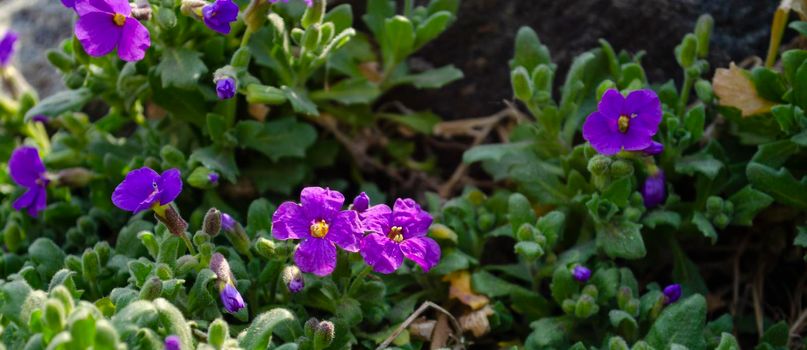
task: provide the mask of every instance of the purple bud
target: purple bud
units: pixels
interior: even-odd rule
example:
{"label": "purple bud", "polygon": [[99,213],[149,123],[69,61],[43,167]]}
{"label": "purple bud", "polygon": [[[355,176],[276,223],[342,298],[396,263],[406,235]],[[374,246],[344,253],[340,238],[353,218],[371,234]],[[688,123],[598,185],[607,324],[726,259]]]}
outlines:
{"label": "purple bud", "polygon": [[235,313],[245,307],[245,304],[242,297],[236,288],[231,283],[226,283],[220,293],[220,297],[225,309],[226,310],[231,313]]}
{"label": "purple bud", "polygon": [[664,145],[658,142],[653,141],[650,146],[641,151],[644,153],[649,156],[652,156],[657,155],[663,152],[664,150]]}
{"label": "purple bud", "polygon": [[572,270],[572,277],[579,282],[583,283],[587,282],[590,278],[592,273],[591,270],[581,265],[577,265],[579,266],[575,266]]}
{"label": "purple bud", "polygon": [[236,223],[234,219],[229,215],[225,213],[221,213],[221,224],[223,229],[227,231],[232,231],[234,228]]}
{"label": "purple bud", "polygon": [[293,265],[289,265],[282,271],[281,276],[284,282],[288,289],[292,293],[297,293],[303,290],[304,286],[304,279],[302,274],[300,270],[297,266]]}
{"label": "purple bud", "polygon": [[680,299],[682,293],[681,284],[672,284],[665,287],[663,291],[665,298],[665,305],[673,303]]}
{"label": "purple bud", "polygon": [[13,55],[15,50],[15,46],[18,39],[18,34],[13,31],[7,31],[0,41],[0,66],[7,66],[9,63]]}
{"label": "purple bud", "polygon": [[665,176],[663,171],[659,170],[654,174],[649,175],[642,187],[641,192],[644,202],[645,207],[649,209],[656,207],[662,203],[663,203],[666,198]]}
{"label": "purple bud", "polygon": [[215,172],[212,172],[208,174],[208,178],[209,182],[213,184],[217,184],[219,180],[219,174]]}
{"label": "purple bud", "polygon": [[370,203],[370,199],[368,195],[364,192],[361,192],[353,201],[353,210],[354,210],[360,213],[366,211],[368,208]]}
{"label": "purple bud", "polygon": [[179,350],[181,349],[181,345],[179,337],[176,335],[170,335],[165,338],[165,349],[168,350]]}
{"label": "purple bud", "polygon": [[219,99],[224,100],[229,99],[234,97],[237,89],[237,84],[235,80],[231,77],[224,77],[216,81],[216,92]]}
{"label": "purple bud", "polygon": [[30,118],[32,122],[37,122],[45,124],[49,121],[49,118],[47,116],[43,115],[39,114],[41,115],[36,115]]}

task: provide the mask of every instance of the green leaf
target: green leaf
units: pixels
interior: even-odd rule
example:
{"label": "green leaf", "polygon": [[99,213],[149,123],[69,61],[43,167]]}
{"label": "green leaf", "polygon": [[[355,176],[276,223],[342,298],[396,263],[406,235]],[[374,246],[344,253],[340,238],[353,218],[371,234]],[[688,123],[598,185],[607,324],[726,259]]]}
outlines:
{"label": "green leaf", "polygon": [[622,221],[615,223],[613,222],[598,224],[596,241],[598,246],[611,258],[638,259],[644,257],[646,253],[646,249],[640,231],[643,225],[627,221]]}
{"label": "green leaf", "polygon": [[739,350],[741,349],[736,339],[732,334],[728,333],[722,333],[718,344],[715,350]]}
{"label": "green leaf", "polygon": [[705,117],[705,109],[703,105],[700,105],[696,107],[689,110],[686,114],[684,120],[684,126],[691,136],[691,140],[695,141],[699,140],[702,136],[704,131]]}
{"label": "green leaf", "polygon": [[248,211],[246,230],[250,237],[256,237],[258,232],[260,231],[271,232],[271,224],[272,214],[276,208],[272,204],[265,199],[261,198],[253,201],[250,205]]}
{"label": "green leaf", "polygon": [[529,327],[533,330],[525,341],[525,348],[529,350],[536,349],[558,349],[565,348],[563,344],[574,325],[573,319],[565,317],[557,317],[551,318],[547,317],[531,323]]}
{"label": "green leaf", "polygon": [[36,269],[45,280],[50,280],[55,273],[62,267],[65,258],[65,254],[52,240],[45,238],[39,238],[30,245],[28,249],[28,253],[31,260],[36,265]]}
{"label": "green leaf", "polygon": [[617,205],[618,207],[623,208],[628,205],[630,196],[633,192],[632,177],[626,176],[611,183],[602,193],[602,198],[610,201]]}
{"label": "green leaf", "polygon": [[317,107],[305,94],[300,92],[300,90],[294,89],[287,86],[282,86],[281,89],[292,106],[293,110],[298,113],[311,116],[318,116],[319,114]]}
{"label": "green leaf", "polygon": [[324,22],[331,22],[334,24],[335,32],[338,33],[353,26],[353,15],[352,8],[350,4],[341,4],[334,7],[326,14],[324,18]]}
{"label": "green leaf", "polygon": [[799,33],[803,36],[807,36],[807,22],[803,21],[794,21],[790,23],[789,23],[788,27],[798,32]]}
{"label": "green leaf", "polygon": [[638,331],[638,324],[635,319],[631,315],[624,311],[620,310],[611,310],[609,313],[609,319],[612,326],[613,327],[618,330],[619,334],[620,334],[630,339],[634,338]]}
{"label": "green leaf", "polygon": [[157,298],[153,303],[157,311],[160,322],[166,333],[178,336],[183,348],[192,346],[193,340],[191,329],[188,322],[185,319],[181,311],[175,306],[165,299],[161,298]]}
{"label": "green leaf", "polygon": [[384,29],[384,38],[382,42],[382,49],[385,61],[385,68],[388,69],[400,62],[408,55],[412,52],[415,41],[415,33],[413,25],[409,19],[403,16],[398,15],[385,20]]}
{"label": "green leaf", "polygon": [[274,161],[284,157],[292,157],[301,158],[305,156],[305,150],[314,143],[317,135],[315,130],[310,124],[298,122],[295,118],[288,117],[265,123],[254,121],[241,121],[235,126],[235,131],[241,147],[250,148],[260,152],[270,159]]}
{"label": "green leaf", "polygon": [[397,77],[390,81],[390,86],[410,84],[419,89],[434,89],[442,87],[456,80],[464,78],[463,72],[452,65],[443,66],[443,67],[426,71],[421,73],[406,75],[399,77]]}
{"label": "green leaf", "polygon": [[580,284],[575,281],[569,269],[564,266],[562,266],[555,269],[550,286],[551,294],[556,303],[560,304],[575,293],[579,292]]}
{"label": "green leaf", "polygon": [[185,48],[166,48],[163,53],[160,62],[156,67],[156,71],[161,77],[162,87],[175,87],[190,90],[196,88],[199,78],[209,70],[201,59],[202,54],[193,50]]}
{"label": "green leaf", "polygon": [[435,114],[427,111],[428,112],[417,112],[409,114],[390,114],[386,113],[377,115],[380,117],[392,121],[410,128],[422,134],[429,135],[433,133],[434,128],[441,120],[441,118]]}
{"label": "green leaf", "polygon": [[696,154],[690,155],[682,158],[675,163],[675,168],[676,172],[686,174],[692,176],[697,172],[702,174],[711,179],[715,178],[723,167],[723,163],[716,159],[709,153],[701,152]]}
{"label": "green leaf", "polygon": [[439,36],[443,32],[444,32],[451,23],[455,16],[450,11],[440,11],[430,15],[426,20],[419,24],[416,30],[416,38],[414,46],[416,50]]}
{"label": "green leaf", "polygon": [[787,322],[781,321],[766,329],[760,342],[761,343],[766,343],[772,346],[777,347],[787,347],[789,340],[789,328]]}
{"label": "green leaf", "polygon": [[321,100],[329,100],[336,101],[340,103],[348,105],[353,104],[370,104],[382,93],[378,86],[363,78],[344,79],[331,86],[326,90],[313,91],[310,96],[312,100],[316,101]]}
{"label": "green leaf", "polygon": [[286,93],[282,90],[275,87],[258,84],[250,84],[246,86],[246,98],[248,103],[253,104],[281,105],[287,101]]}
{"label": "green leaf", "polygon": [[552,65],[550,54],[548,48],[541,43],[535,31],[529,27],[524,26],[520,28],[516,36],[514,57],[510,63],[510,68],[513,69],[520,66],[526,68],[527,71],[531,72],[540,64]]}
{"label": "green leaf", "polygon": [[693,215],[692,222],[705,237],[710,239],[713,245],[717,240],[717,234],[711,222],[700,212],[697,212]]}
{"label": "green leaf", "polygon": [[247,329],[244,336],[240,337],[239,346],[247,350],[252,350],[267,349],[271,340],[272,333],[274,328],[286,322],[291,322],[295,320],[294,315],[286,309],[276,308],[260,314],[256,317]]}
{"label": "green leaf", "polygon": [[794,206],[803,209],[807,209],[807,180],[803,179],[800,181],[796,180],[790,172],[785,168],[777,170],[755,162],[750,162],[746,169],[746,175],[749,181],[755,188],[764,192],[770,195],[782,204]]}
{"label": "green leaf", "polygon": [[705,326],[706,314],[706,301],[704,297],[696,294],[685,299],[679,301],[668,306],[664,309],[649,331],[645,340],[652,346],[657,349],[667,349],[673,344],[679,344],[687,347],[693,350],[704,350],[706,347],[703,331]]}
{"label": "green leaf", "polygon": [[776,168],[783,166],[784,164],[791,156],[799,151],[798,145],[787,139],[783,140],[775,141],[758,146],[758,150],[754,155],[750,161],[753,162]]}
{"label": "green leaf", "polygon": [[792,102],[803,110],[807,110],[807,61],[804,61],[799,67],[796,72],[795,79],[792,83]]}
{"label": "green leaf", "polygon": [[[282,194],[289,195],[295,187],[299,185],[311,171],[304,161],[287,160],[279,161],[271,167],[256,167],[245,170],[245,174],[252,180],[260,192],[270,191]],[[305,158],[309,160],[312,158]]]}
{"label": "green leaf", "polygon": [[787,90],[787,88],[784,80],[780,73],[769,68],[758,66],[751,71],[751,78],[759,96],[770,101],[782,101],[783,97]]}
{"label": "green leaf", "polygon": [[463,154],[463,162],[468,163],[473,163],[483,161],[499,162],[505,157],[511,154],[525,151],[529,149],[533,146],[533,142],[516,142],[514,143],[492,144],[487,144],[476,146],[470,149]]}
{"label": "green leaf", "polygon": [[479,271],[472,274],[472,278],[471,278],[473,290],[481,294],[491,297],[497,297],[510,295],[514,293],[520,292],[533,293],[519,285],[511,283],[492,274],[485,271]]}
{"label": "green leaf", "polygon": [[795,49],[793,50],[788,50],[782,53],[782,62],[784,75],[787,80],[793,84],[796,77],[796,73],[804,61],[807,60],[807,50],[801,50]]}
{"label": "green leaf", "polygon": [[209,168],[218,172],[224,176],[230,182],[235,183],[239,173],[234,156],[234,150],[216,145],[212,145],[207,147],[196,149],[189,158],[190,163],[198,162]]}
{"label": "green leaf", "polygon": [[666,225],[671,227],[675,229],[679,228],[681,223],[681,217],[679,213],[672,211],[658,210],[654,210],[646,215],[643,219],[642,222],[644,225],[652,229],[662,225]]}
{"label": "green leaf", "polygon": [[514,193],[509,196],[508,203],[508,220],[510,221],[511,227],[513,232],[517,232],[523,224],[528,224],[532,225],[536,222],[537,218],[530,202],[527,197],[520,193]]}
{"label": "green leaf", "polygon": [[754,218],[760,211],[770,206],[774,201],[773,197],[755,189],[750,185],[748,185],[727,199],[734,204],[734,213],[732,219],[732,224],[744,226],[751,226]]}
{"label": "green leaf", "polygon": [[390,0],[368,0],[366,14],[362,17],[367,26],[377,39],[380,39],[384,32],[385,19],[394,15],[395,15],[395,2]]}
{"label": "green leaf", "polygon": [[80,110],[84,105],[92,99],[93,93],[87,88],[82,88],[75,90],[68,90],[59,92],[44,99],[38,103],[32,108],[26,112],[24,118],[27,123],[31,118],[38,115],[42,115],[50,117],[55,117],[60,115],[65,112],[76,111]]}
{"label": "green leaf", "polygon": [[212,113],[208,113],[207,116],[207,129],[212,141],[218,143],[223,141],[224,134],[229,127],[224,117],[220,115]]}
{"label": "green leaf", "polygon": [[428,5],[427,10],[429,14],[433,14],[442,11],[447,11],[455,15],[456,15],[459,8],[459,0],[431,0]]}
{"label": "green leaf", "polygon": [[794,240],[794,245],[799,247],[806,248],[807,248],[807,227],[801,226],[800,225],[797,229],[798,231],[797,235]]}

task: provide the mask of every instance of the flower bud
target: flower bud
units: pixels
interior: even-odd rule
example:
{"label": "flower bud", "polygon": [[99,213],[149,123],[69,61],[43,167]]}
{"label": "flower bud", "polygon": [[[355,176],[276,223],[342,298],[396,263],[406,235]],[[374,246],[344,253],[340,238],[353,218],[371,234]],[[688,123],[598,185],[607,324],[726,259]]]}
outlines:
{"label": "flower bud", "polygon": [[214,172],[210,172],[207,177],[209,182],[209,183],[214,185],[218,184],[219,180],[220,177],[218,173]]}
{"label": "flower bud", "polygon": [[714,225],[718,228],[720,229],[724,229],[729,224],[731,219],[728,215],[721,213],[716,216],[713,220]]}
{"label": "flower bud", "polygon": [[526,102],[530,101],[534,93],[534,87],[533,83],[530,78],[529,72],[522,66],[520,66],[511,71],[511,83],[514,95],[518,99]]}
{"label": "flower bud", "polygon": [[199,19],[201,18],[201,14],[202,8],[209,4],[205,1],[201,0],[182,0],[181,2],[180,9],[183,14]]}
{"label": "flower bud", "polygon": [[622,308],[623,310],[633,316],[638,316],[640,310],[641,304],[640,300],[636,299],[632,299],[626,304],[624,308]]}
{"label": "flower bud", "polygon": [[25,234],[23,230],[19,224],[14,220],[10,220],[6,225],[3,231],[3,239],[6,247],[9,252],[16,252],[21,248],[21,244],[25,238]]}
{"label": "flower bud", "polygon": [[596,155],[590,159],[588,163],[587,168],[589,172],[595,175],[604,175],[607,173],[610,166],[612,162],[612,159],[601,155]]}
{"label": "flower bud", "polygon": [[169,335],[169,336],[165,338],[164,344],[165,346],[165,350],[179,350],[181,349],[181,345],[180,338],[176,335]]}
{"label": "flower bud", "polygon": [[53,298],[60,301],[64,309],[66,315],[69,315],[72,311],[72,309],[74,304],[74,300],[72,295],[68,289],[63,285],[58,285],[51,290],[50,295]]}
{"label": "flower bud", "polygon": [[53,299],[48,299],[45,305],[44,312],[44,319],[46,327],[54,334],[62,330],[65,324],[65,312],[64,308],[60,302]]}
{"label": "flower bud", "polygon": [[250,242],[248,237],[246,233],[241,225],[236,223],[232,230],[225,230],[224,233],[225,235],[239,254],[249,256],[250,254],[249,247],[250,249]]}
{"label": "flower bud", "polygon": [[682,41],[675,49],[675,53],[676,59],[682,68],[689,68],[694,64],[697,52],[698,40],[692,33],[686,35]]}
{"label": "flower bud", "polygon": [[104,319],[96,321],[95,328],[96,326],[96,331],[93,349],[115,349],[119,348],[118,343],[119,337],[115,329],[110,322]]}
{"label": "flower bud", "polygon": [[217,236],[221,230],[222,224],[222,217],[221,213],[218,209],[214,208],[210,208],[206,214],[203,221],[203,226],[202,230],[207,234],[213,237]]}
{"label": "flower bud", "polygon": [[715,196],[711,196],[707,198],[706,206],[706,210],[708,214],[710,214],[714,215],[719,213],[722,212],[723,208],[723,199],[719,197]]}
{"label": "flower bud", "polygon": [[326,7],[326,0],[313,0],[313,4],[310,5],[304,14],[301,20],[301,24],[303,28],[307,28],[315,24],[319,24],[323,21],[325,13]]}
{"label": "flower bud", "polygon": [[562,303],[562,310],[567,314],[573,314],[575,311],[576,303],[574,300],[570,299],[565,299]]}
{"label": "flower bud", "polygon": [[632,290],[628,287],[623,286],[619,290],[617,294],[617,303],[619,307],[619,308],[624,310],[626,305],[632,300],[633,296]]}
{"label": "flower bud", "polygon": [[589,284],[584,287],[582,291],[582,294],[587,295],[595,299],[597,299],[599,295],[599,293],[597,287],[593,284]]}
{"label": "flower bud", "polygon": [[220,283],[234,283],[234,277],[232,273],[228,263],[225,257],[220,253],[213,253],[210,259],[210,263],[209,267],[216,275]]}
{"label": "flower bud", "polygon": [[329,321],[321,321],[315,330],[314,335],[314,349],[324,349],[330,345],[333,341],[335,334],[334,335],[335,328],[333,323]]}
{"label": "flower bud", "polygon": [[73,188],[78,188],[85,187],[94,177],[94,173],[87,169],[79,167],[70,168],[64,169],[58,172],[56,178],[56,182],[58,186],[65,186]]}
{"label": "flower bud", "polygon": [[218,318],[212,322],[208,328],[208,343],[213,346],[217,349],[221,349],[223,346],[225,341],[228,337],[229,332],[228,325],[223,319]]}
{"label": "flower bud", "polygon": [[544,255],[544,251],[542,247],[538,243],[531,241],[522,241],[515,244],[514,249],[517,254],[523,257],[529,261],[533,261]]}
{"label": "flower bud", "polygon": [[481,231],[486,232],[492,229],[495,223],[495,215],[491,213],[487,212],[486,212],[479,214],[478,221],[478,226]]}
{"label": "flower bud", "polygon": [[162,282],[158,277],[153,277],[146,281],[141,289],[140,294],[140,299],[145,300],[153,300],[157,298],[161,295],[162,287]]}
{"label": "flower bud", "polygon": [[226,213],[222,213],[221,216],[221,221],[222,229],[226,231],[232,231],[237,223],[230,215]]}
{"label": "flower bud", "polygon": [[302,274],[300,270],[297,266],[293,265],[289,265],[284,268],[281,275],[283,282],[287,287],[289,291],[294,294],[299,292],[303,290],[304,286],[304,279]]}
{"label": "flower bud", "polygon": [[714,99],[714,94],[712,86],[710,82],[703,79],[699,79],[694,85],[696,93],[699,99],[705,103],[711,103]]}
{"label": "flower bud", "polygon": [[313,339],[315,333],[319,325],[319,320],[313,317],[304,323],[304,333],[306,337]]}
{"label": "flower bud", "polygon": [[534,241],[539,232],[537,228],[535,228],[532,224],[528,223],[523,223],[519,228],[516,233],[516,237],[518,241]]}
{"label": "flower bud", "polygon": [[457,242],[458,237],[456,233],[452,229],[445,225],[438,223],[436,223],[431,225],[429,229],[429,236],[436,239],[447,240],[454,242]]}
{"label": "flower bud", "polygon": [[681,284],[671,284],[664,288],[663,292],[665,299],[664,304],[667,305],[675,302],[679,300],[682,294]]}
{"label": "flower bud", "polygon": [[218,98],[222,100],[229,99],[235,96],[238,88],[238,83],[234,69],[232,66],[226,66],[218,69],[214,74],[214,78],[213,80],[216,85],[216,91]]}
{"label": "flower bud", "polygon": [[698,57],[702,58],[706,58],[708,54],[710,37],[713,29],[714,23],[714,19],[708,14],[704,14],[699,17],[696,23],[694,33],[697,39],[697,53]]}
{"label": "flower bud", "polygon": [[594,299],[590,296],[586,294],[582,294],[579,298],[576,304],[575,309],[575,315],[577,318],[584,319],[588,318],[598,312],[599,308]]}
{"label": "flower bud", "polygon": [[192,255],[184,255],[177,260],[176,269],[176,276],[183,276],[190,272],[194,270],[199,263],[198,259]]}
{"label": "flower bud", "polygon": [[590,278],[592,273],[591,270],[581,265],[576,265],[572,270],[572,275],[576,281],[583,283],[586,283]]}
{"label": "flower bud", "polygon": [[196,246],[200,246],[203,244],[210,242],[211,238],[208,234],[203,231],[197,231],[193,236],[193,244]]}
{"label": "flower bud", "polygon": [[634,222],[638,222],[641,217],[643,211],[639,209],[634,207],[626,207],[624,211],[624,215],[627,220],[630,221]]}
{"label": "flower bud", "polygon": [[234,285],[230,283],[226,283],[220,291],[220,297],[226,311],[231,313],[235,313],[244,308],[245,304],[242,297]]}
{"label": "flower bud", "polygon": [[152,16],[152,9],[148,0],[137,0],[131,10],[131,16],[136,19],[142,21],[149,21]]}
{"label": "flower bud", "polygon": [[249,64],[251,56],[250,50],[246,47],[241,47],[234,53],[231,59],[231,65],[235,68],[246,68]]}
{"label": "flower bud", "polygon": [[275,245],[274,241],[261,237],[256,240],[255,249],[260,256],[266,259],[271,259],[275,254]]}
{"label": "flower bud", "polygon": [[155,212],[155,216],[166,226],[170,233],[178,237],[184,237],[186,230],[188,226],[187,222],[183,219],[173,206],[167,205],[164,211],[164,215],[160,215]]}
{"label": "flower bud", "polygon": [[82,273],[85,280],[89,281],[96,280],[99,273],[100,267],[100,262],[98,256],[96,252],[90,249],[86,249],[82,256]]}
{"label": "flower bud", "polygon": [[649,209],[655,208],[664,202],[666,198],[666,191],[665,176],[663,171],[657,170],[656,174],[651,174],[645,181],[641,189],[641,193],[643,198],[645,207]]}
{"label": "flower bud", "polygon": [[641,151],[648,156],[652,156],[660,154],[664,151],[664,145],[658,142],[654,141],[652,141],[651,145]]}
{"label": "flower bud", "polygon": [[610,338],[608,345],[608,350],[630,350],[629,346],[628,345],[624,339],[618,336],[617,336]]}
{"label": "flower bud", "polygon": [[359,195],[354,198],[352,206],[352,209],[360,213],[364,212],[365,211],[369,208],[370,200],[369,196],[364,192],[361,192]]}
{"label": "flower bud", "polygon": [[629,176],[633,174],[634,170],[633,164],[629,161],[621,159],[617,159],[611,163],[609,168],[611,176],[615,178],[620,178],[625,176]]}
{"label": "flower bud", "polygon": [[156,265],[156,269],[155,274],[162,280],[169,280],[169,279],[173,278],[173,271],[169,265],[165,263],[159,263]]}

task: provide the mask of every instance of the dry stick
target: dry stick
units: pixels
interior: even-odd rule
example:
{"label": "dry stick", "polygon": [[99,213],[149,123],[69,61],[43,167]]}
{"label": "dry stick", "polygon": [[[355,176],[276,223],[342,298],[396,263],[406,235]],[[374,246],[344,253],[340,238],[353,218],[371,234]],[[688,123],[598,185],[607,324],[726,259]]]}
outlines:
{"label": "dry stick", "polygon": [[754,311],[757,329],[760,338],[762,337],[764,328],[763,323],[763,315],[761,303],[761,297],[763,282],[760,281],[760,279],[764,279],[764,275],[762,271],[764,267],[764,263],[759,266],[757,271],[757,275],[752,286],[752,294]]}
{"label": "dry stick", "polygon": [[746,236],[742,242],[735,256],[733,267],[734,278],[733,283],[733,299],[731,307],[731,312],[732,316],[736,317],[737,313],[737,305],[739,297],[739,291],[741,275],[740,268],[740,261],[743,254],[749,242],[750,236]]}
{"label": "dry stick", "polygon": [[789,334],[791,338],[794,338],[800,336],[801,336],[801,329],[804,325],[803,324],[807,319],[807,308],[800,313],[800,314],[798,318],[791,328],[790,327]]}
{"label": "dry stick", "polygon": [[465,348],[463,344],[462,333],[462,329],[459,323],[453,315],[445,309],[434,303],[429,301],[426,301],[414,312],[383,342],[375,349],[377,350],[386,349],[389,344],[400,335],[400,333],[420,316],[424,312],[430,307],[435,309],[444,314],[448,317],[454,327],[458,343],[461,349]]}

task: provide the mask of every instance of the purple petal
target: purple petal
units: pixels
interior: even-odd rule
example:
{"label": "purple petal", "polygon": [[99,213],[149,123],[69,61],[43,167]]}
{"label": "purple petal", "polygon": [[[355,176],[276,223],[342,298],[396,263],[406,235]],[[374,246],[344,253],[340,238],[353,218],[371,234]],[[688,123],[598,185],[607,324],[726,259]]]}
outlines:
{"label": "purple petal", "polygon": [[220,79],[216,81],[216,92],[219,99],[224,100],[229,99],[234,97],[237,89],[235,80],[230,77]]}
{"label": "purple petal", "polygon": [[362,226],[357,213],[354,211],[342,211],[334,218],[330,224],[329,232],[325,237],[343,249],[350,252],[357,252],[359,249],[359,245],[362,235],[361,230]]}
{"label": "purple petal", "polygon": [[579,266],[575,266],[572,270],[572,274],[573,278],[579,282],[585,283],[589,280],[592,274],[592,271],[584,266],[578,265]]}
{"label": "purple petal", "polygon": [[583,138],[588,141],[597,152],[604,155],[613,155],[621,151],[622,146],[621,141],[621,135],[617,129],[616,120],[612,120],[600,112],[594,112],[586,118],[583,127]]}
{"label": "purple petal", "polygon": [[15,182],[20,185],[26,187],[33,187],[38,185],[37,181],[42,179],[46,170],[39,156],[37,149],[33,147],[24,146],[16,149],[12,154],[8,163],[10,175]]}
{"label": "purple petal", "polygon": [[405,239],[416,237],[421,237],[426,235],[433,220],[429,213],[421,209],[420,205],[410,198],[402,199],[398,198],[394,204],[392,226],[404,227],[403,235]]}
{"label": "purple petal", "polygon": [[118,54],[121,59],[125,61],[138,61],[144,58],[145,54],[151,43],[149,33],[146,27],[137,20],[133,18],[127,18],[122,31],[118,45]]}
{"label": "purple petal", "polygon": [[62,3],[65,7],[69,8],[74,9],[76,5],[76,0],[61,0]]}
{"label": "purple petal", "polygon": [[96,57],[103,56],[113,51],[118,42],[123,31],[122,28],[114,24],[109,14],[100,12],[90,12],[80,16],[75,26],[75,34],[85,51],[90,55]]}
{"label": "purple petal", "polygon": [[176,197],[181,193],[182,187],[182,183],[180,171],[177,169],[173,168],[163,172],[157,181],[157,185],[160,190],[161,194],[159,198],[159,202],[162,206],[175,200]]}
{"label": "purple petal", "polygon": [[28,213],[33,217],[37,217],[39,212],[44,211],[47,206],[47,189],[43,185],[32,189],[32,190],[36,189],[36,197],[35,202],[33,206],[28,208]]}
{"label": "purple petal", "polygon": [[74,8],[79,16],[83,16],[89,13],[100,12],[108,15],[110,14],[114,14],[114,11],[112,7],[107,1],[103,0],[74,0]]}
{"label": "purple petal", "polygon": [[158,199],[155,195],[155,185],[160,177],[158,173],[148,167],[144,167],[132,171],[127,174],[125,178],[115,189],[112,195],[113,204],[124,210],[136,212],[146,209]]}
{"label": "purple petal", "polygon": [[665,297],[665,304],[673,303],[679,300],[682,294],[682,289],[680,284],[674,284],[666,286],[663,290],[663,293]]}
{"label": "purple petal", "polygon": [[641,192],[644,202],[645,207],[649,209],[656,207],[662,203],[663,203],[666,198],[666,193],[665,176],[663,171],[659,170],[656,174],[648,177],[642,187]]}
{"label": "purple petal", "polygon": [[415,237],[413,238],[407,239],[400,243],[400,248],[404,256],[418,264],[423,270],[427,272],[439,262],[441,254],[440,246],[432,239],[427,237]]}
{"label": "purple petal", "polygon": [[303,272],[312,273],[318,276],[325,276],[330,274],[334,269],[336,265],[336,248],[332,242],[322,238],[309,238],[301,242],[295,252],[294,259],[295,263]]}
{"label": "purple petal", "polygon": [[[618,133],[617,135],[624,150],[629,151],[641,151],[652,145],[652,135],[649,134],[647,129],[645,129],[632,123],[626,133]],[[638,119],[637,117],[632,120]]]}
{"label": "purple petal", "polygon": [[306,216],[301,206],[293,202],[283,202],[274,213],[272,219],[272,236],[276,239],[280,240],[297,239],[301,239],[310,236],[310,228],[311,222]]}
{"label": "purple petal", "polygon": [[202,9],[203,21],[209,28],[222,34],[227,35],[231,31],[230,23],[236,21],[239,7],[230,0],[216,0],[215,2],[206,6]]}
{"label": "purple petal", "polygon": [[403,261],[403,253],[400,245],[385,236],[380,234],[373,233],[366,236],[362,239],[360,252],[366,263],[373,267],[374,271],[385,274],[391,273],[398,269]]}
{"label": "purple petal", "polygon": [[301,195],[301,202],[303,210],[309,219],[316,220],[329,219],[340,211],[344,201],[344,197],[340,192],[331,190],[326,188],[316,187],[307,187],[302,190]]}
{"label": "purple petal", "polygon": [[370,200],[369,196],[364,192],[361,192],[359,195],[354,198],[353,203],[353,210],[355,210],[360,213],[362,213],[368,209],[369,208]]}
{"label": "purple petal", "polygon": [[392,226],[392,209],[385,204],[379,204],[369,208],[362,214],[363,218],[362,223],[364,230],[374,232],[379,234],[386,235]]}
{"label": "purple petal", "polygon": [[229,283],[225,283],[224,289],[221,291],[220,296],[226,310],[231,313],[235,313],[244,308],[245,304],[242,297],[238,291],[233,285]]}
{"label": "purple petal", "polygon": [[619,91],[615,89],[608,89],[603,95],[598,105],[598,111],[604,115],[610,118],[616,119],[620,116],[623,110],[623,106],[625,103],[625,99]]}
{"label": "purple petal", "polygon": [[651,136],[656,134],[660,123],[662,119],[662,110],[659,98],[653,90],[643,89],[631,92],[626,99],[623,109],[623,115],[635,115],[636,117],[631,120],[630,125],[631,129],[639,129]]}
{"label": "purple petal", "polygon": [[652,141],[651,145],[642,150],[642,152],[646,154],[644,155],[652,156],[660,154],[664,151],[664,145],[658,142]]}
{"label": "purple petal", "polygon": [[176,335],[169,335],[169,336],[165,338],[164,342],[165,350],[181,350],[181,343],[180,338]]}
{"label": "purple petal", "polygon": [[14,201],[13,206],[14,210],[20,211],[27,208],[32,207],[34,203],[37,198],[38,192],[38,187],[30,187],[24,194]]}
{"label": "purple petal", "polygon": [[234,218],[228,214],[226,213],[222,213],[221,216],[221,222],[222,228],[226,231],[231,231],[234,229],[236,222]]}
{"label": "purple petal", "polygon": [[8,31],[3,37],[0,41],[0,66],[6,66],[10,61],[14,53],[14,48],[16,43],[18,39],[18,34],[13,31]]}

